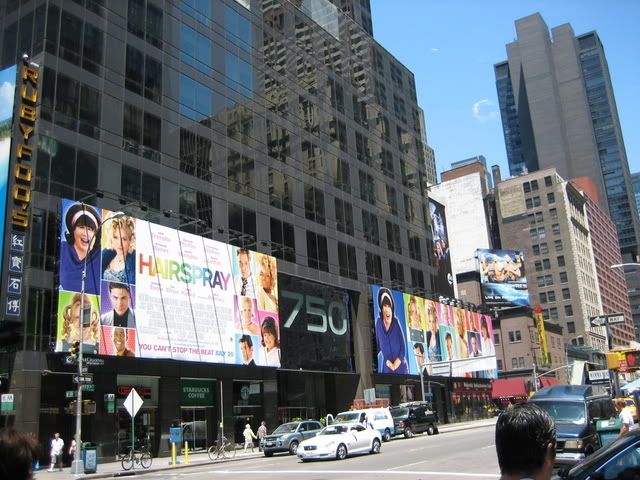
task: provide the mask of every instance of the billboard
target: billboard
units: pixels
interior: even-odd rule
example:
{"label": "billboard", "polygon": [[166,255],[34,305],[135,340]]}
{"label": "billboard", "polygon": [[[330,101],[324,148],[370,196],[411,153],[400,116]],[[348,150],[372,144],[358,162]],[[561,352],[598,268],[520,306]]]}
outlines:
{"label": "billboard", "polygon": [[434,248],[434,262],[437,272],[435,291],[443,296],[454,297],[453,277],[449,247],[449,240],[446,222],[445,209],[443,205],[429,198],[429,207],[431,222],[431,229]]}
{"label": "billboard", "polygon": [[395,374],[419,374],[420,369],[426,374],[431,375],[486,378],[496,378],[497,372],[491,317],[486,315],[382,287],[373,285],[371,289],[373,304],[373,317],[376,347],[374,360],[378,373]]}
{"label": "billboard", "polygon": [[357,303],[357,293],[341,288],[331,286],[281,273],[278,278],[281,343],[283,368],[341,372],[354,372],[352,333],[352,305]]}
{"label": "billboard", "polygon": [[[243,365],[281,367],[280,336],[281,331],[278,310],[277,262],[274,257],[175,230],[139,219],[67,200],[62,201],[57,339],[56,352],[67,352],[73,341],[83,338],[83,351],[87,353],[133,357],[158,358]],[[83,298],[81,280],[85,264],[87,272]]]}
{"label": "billboard", "polygon": [[[14,106],[17,67],[15,65],[0,71],[0,223],[2,231],[0,235],[0,255],[2,255],[4,243],[4,235],[6,204],[8,189],[11,147],[11,140]],[[0,264],[0,273],[2,273],[2,267]]]}
{"label": "billboard", "polygon": [[501,250],[479,249],[476,252],[477,266],[480,275],[481,289],[485,304],[493,306],[529,306],[529,299],[525,268],[525,256],[524,251],[516,250]]}

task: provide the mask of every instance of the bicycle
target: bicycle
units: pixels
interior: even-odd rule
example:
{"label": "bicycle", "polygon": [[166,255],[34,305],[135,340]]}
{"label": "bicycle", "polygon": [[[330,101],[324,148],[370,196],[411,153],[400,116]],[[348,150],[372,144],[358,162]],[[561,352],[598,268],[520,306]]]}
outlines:
{"label": "bicycle", "polygon": [[121,463],[123,469],[127,471],[131,469],[136,465],[141,465],[145,469],[149,469],[152,463],[152,458],[151,454],[148,449],[143,447],[141,450],[135,450],[129,449],[129,452],[122,458]]}
{"label": "bicycle", "polygon": [[230,459],[234,457],[236,452],[235,445],[236,444],[230,443],[226,437],[222,437],[222,445],[218,447],[218,441],[215,441],[213,445],[209,447],[207,451],[209,458],[213,461],[223,459]]}

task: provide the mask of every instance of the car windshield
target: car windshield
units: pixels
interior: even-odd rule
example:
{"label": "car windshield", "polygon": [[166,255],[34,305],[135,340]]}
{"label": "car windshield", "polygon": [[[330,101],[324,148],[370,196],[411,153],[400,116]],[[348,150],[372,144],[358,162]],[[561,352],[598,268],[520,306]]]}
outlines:
{"label": "car windshield", "polygon": [[355,412],[353,413],[342,413],[337,416],[335,420],[335,422],[339,423],[352,422],[358,421],[359,417],[359,413]]}
{"label": "car windshield", "polygon": [[283,434],[288,433],[295,432],[298,425],[298,423],[285,423],[287,424],[283,424],[276,428],[276,430],[272,433],[275,434]]}
{"label": "car windshield", "polygon": [[390,410],[393,418],[399,418],[406,417],[409,413],[409,409],[407,408],[395,408]]}
{"label": "car windshield", "polygon": [[330,425],[332,426],[328,426],[319,433],[319,435],[335,435],[345,433],[347,432],[349,427],[346,425]]}
{"label": "car windshield", "polygon": [[585,413],[585,406],[583,402],[560,401],[556,402],[550,401],[539,401],[534,403],[549,413],[554,419],[556,423],[569,423],[579,425],[585,424],[586,420]]}

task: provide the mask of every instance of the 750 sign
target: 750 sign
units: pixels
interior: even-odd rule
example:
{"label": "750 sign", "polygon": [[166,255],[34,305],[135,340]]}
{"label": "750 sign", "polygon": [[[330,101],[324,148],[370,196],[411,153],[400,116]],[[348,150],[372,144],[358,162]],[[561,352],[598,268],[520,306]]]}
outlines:
{"label": "750 sign", "polygon": [[280,297],[294,300],[295,304],[283,327],[290,329],[300,314],[305,314],[307,322],[306,327],[309,332],[326,333],[329,329],[336,335],[342,336],[347,332],[348,326],[348,321],[345,309],[344,303],[334,300],[326,302],[323,298],[311,295],[306,295],[301,293],[286,291],[280,291]]}

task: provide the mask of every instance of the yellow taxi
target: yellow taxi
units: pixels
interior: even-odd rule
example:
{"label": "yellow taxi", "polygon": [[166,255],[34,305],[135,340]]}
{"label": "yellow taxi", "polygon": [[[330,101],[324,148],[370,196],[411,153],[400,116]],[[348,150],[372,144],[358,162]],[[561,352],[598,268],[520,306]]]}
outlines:
{"label": "yellow taxi", "polygon": [[624,401],[627,408],[629,408],[631,414],[633,418],[635,423],[638,423],[639,419],[638,418],[638,414],[637,409],[635,403],[633,399],[629,397],[623,397],[614,399],[613,398],[614,404],[619,400],[623,400]]}

